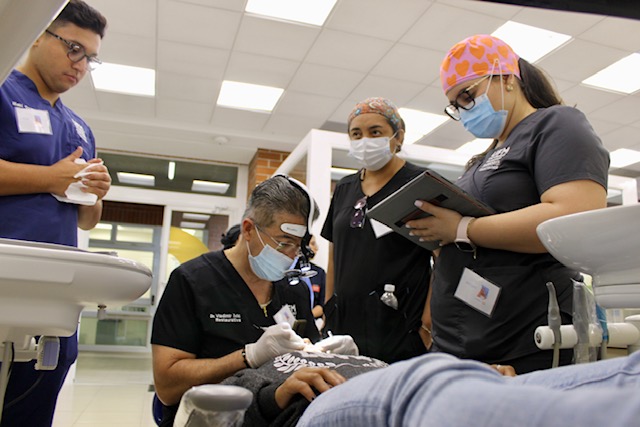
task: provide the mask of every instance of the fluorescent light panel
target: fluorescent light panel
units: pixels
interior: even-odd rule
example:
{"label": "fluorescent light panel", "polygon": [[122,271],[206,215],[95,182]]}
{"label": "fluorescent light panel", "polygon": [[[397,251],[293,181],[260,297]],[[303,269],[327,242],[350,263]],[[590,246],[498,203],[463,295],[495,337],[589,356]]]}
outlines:
{"label": "fluorescent light panel", "polygon": [[504,41],[521,57],[531,63],[534,63],[546,55],[569,41],[571,36],[511,21],[508,21],[491,34]]}
{"label": "fluorescent light panel", "polygon": [[175,177],[175,169],[176,165],[175,162],[171,161],[168,164],[168,178],[169,180],[173,180]]}
{"label": "fluorescent light panel", "polygon": [[248,12],[273,18],[304,23],[319,26],[323,25],[334,6],[337,0],[249,0],[245,9]]}
{"label": "fluorescent light panel", "polygon": [[614,63],[590,77],[582,81],[583,84],[597,88],[602,89],[629,94],[640,90],[640,54],[634,53]]}
{"label": "fluorescent light panel", "polygon": [[203,214],[189,213],[184,213],[183,215],[183,219],[187,220],[196,221],[207,221],[210,219],[210,215]]}
{"label": "fluorescent light panel", "polygon": [[405,123],[406,127],[406,131],[404,140],[404,144],[411,144],[421,139],[425,135],[431,132],[448,120],[448,116],[429,113],[418,110],[406,108],[400,108],[398,111]]}
{"label": "fluorescent light panel", "polygon": [[217,182],[197,180],[193,180],[191,190],[194,191],[223,194],[227,192],[229,185],[228,183]]}
{"label": "fluorescent light panel", "polygon": [[123,172],[117,172],[118,180],[122,183],[134,185],[147,186],[155,186],[155,176],[151,175],[139,174],[135,173]]}
{"label": "fluorescent light panel", "polygon": [[206,224],[204,223],[192,222],[186,221],[182,221],[180,224],[180,228],[200,229],[204,229]]}
{"label": "fluorescent light panel", "polygon": [[455,150],[457,152],[470,155],[470,156],[482,153],[488,148],[492,141],[492,139],[476,139],[471,141],[464,144]]}
{"label": "fluorescent light panel", "polygon": [[635,150],[626,149],[622,148],[614,151],[610,153],[610,157],[611,161],[610,168],[620,168],[634,164],[640,162],[640,152]]}
{"label": "fluorescent light panel", "polygon": [[96,90],[143,96],[155,96],[155,70],[151,69],[108,63],[103,63],[91,72],[91,77]]}
{"label": "fluorescent light panel", "polygon": [[280,98],[285,89],[279,88],[225,80],[222,84],[219,96],[217,101],[217,105],[233,108],[271,112]]}

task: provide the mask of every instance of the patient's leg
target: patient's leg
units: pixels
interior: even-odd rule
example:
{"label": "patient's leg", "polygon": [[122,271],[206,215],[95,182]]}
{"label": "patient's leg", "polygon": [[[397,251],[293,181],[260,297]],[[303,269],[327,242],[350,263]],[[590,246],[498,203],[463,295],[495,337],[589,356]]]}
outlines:
{"label": "patient's leg", "polygon": [[[634,425],[640,417],[640,393],[618,386],[587,387],[564,391],[533,384],[524,384],[519,380],[501,376],[484,364],[462,360],[443,354],[431,354],[395,364],[383,369],[361,375],[321,395],[309,406],[298,426],[344,425],[353,426],[487,426],[496,427],[561,426],[574,425],[599,427],[605,425]],[[591,367],[598,371],[598,364]]]}

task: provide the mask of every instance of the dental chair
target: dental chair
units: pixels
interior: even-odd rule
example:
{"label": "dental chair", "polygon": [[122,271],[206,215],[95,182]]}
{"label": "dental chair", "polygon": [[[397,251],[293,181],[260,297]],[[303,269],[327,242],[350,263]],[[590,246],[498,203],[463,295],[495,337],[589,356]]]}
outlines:
{"label": "dental chair", "polygon": [[[182,397],[173,425],[175,427],[234,427],[242,424],[246,410],[251,404],[253,397],[252,393],[244,388],[232,385],[211,384],[192,387]],[[152,407],[154,420],[158,426],[161,422],[163,405],[155,394]]]}
{"label": "dental chair", "polygon": [[[593,296],[597,305],[603,309],[640,309],[640,215],[640,204],[634,204],[584,212],[551,219],[540,224],[537,229],[537,233],[542,243],[553,256],[568,267],[575,269],[592,277]],[[602,350],[606,351],[607,346],[628,348],[629,353],[640,349],[640,315],[629,316],[621,323],[600,322],[601,326],[594,323],[575,325],[561,325],[552,325],[552,302],[550,308],[550,325],[537,328],[534,339],[538,347],[542,349],[571,348],[575,346],[585,345],[594,348],[600,346]],[[578,302],[574,296],[574,305]],[[554,296],[550,293],[551,301]]]}

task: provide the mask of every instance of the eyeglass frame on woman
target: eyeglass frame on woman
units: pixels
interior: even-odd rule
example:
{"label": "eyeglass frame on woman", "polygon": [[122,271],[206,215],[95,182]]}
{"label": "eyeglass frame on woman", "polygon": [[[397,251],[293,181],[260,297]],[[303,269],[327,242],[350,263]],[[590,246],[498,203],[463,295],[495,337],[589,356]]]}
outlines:
{"label": "eyeglass frame on woman", "polygon": [[[475,100],[476,96],[468,93],[486,79],[492,77],[492,75],[486,75],[468,87],[459,92],[454,101],[450,102],[445,108],[444,111],[452,120],[458,121],[461,119],[459,109],[464,109],[462,110],[468,111],[475,106]],[[463,96],[467,97],[461,100],[466,105],[462,106],[459,100]]]}
{"label": "eyeglass frame on woman", "polygon": [[368,196],[365,196],[357,200],[353,207],[355,211],[351,219],[350,224],[351,228],[363,228],[365,224],[366,217],[364,209],[367,204],[367,200]]}
{"label": "eyeglass frame on woman", "polygon": [[[45,32],[66,44],[68,48],[67,55],[68,59],[75,63],[79,63],[85,58],[87,58],[86,68],[91,71],[97,66],[103,63],[97,56],[91,56],[86,54],[86,49],[81,45],[77,43],[69,41],[47,29]],[[72,59],[80,54],[81,55],[78,59]]]}
{"label": "eyeglass frame on woman", "polygon": [[298,255],[301,251],[301,246],[291,242],[282,242],[278,241],[273,237],[261,228],[258,224],[254,222],[255,227],[258,232],[264,234],[270,238],[277,246],[275,248],[278,252],[285,253],[293,253],[295,248],[295,254]]}

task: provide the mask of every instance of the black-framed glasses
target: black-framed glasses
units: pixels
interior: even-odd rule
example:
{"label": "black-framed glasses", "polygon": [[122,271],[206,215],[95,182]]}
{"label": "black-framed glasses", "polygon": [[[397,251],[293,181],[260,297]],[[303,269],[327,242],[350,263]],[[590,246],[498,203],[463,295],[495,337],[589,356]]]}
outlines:
{"label": "black-framed glasses", "polygon": [[87,55],[84,47],[76,43],[69,41],[54,33],[49,30],[45,30],[46,33],[56,38],[66,44],[68,48],[67,56],[72,62],[77,63],[81,62],[85,58],[87,58],[87,63],[86,68],[89,70],[93,70],[102,63],[100,59],[96,56]]}
{"label": "black-framed glasses", "polygon": [[256,224],[255,225],[259,233],[262,233],[271,239],[276,245],[275,249],[280,252],[285,253],[295,254],[295,255],[299,254],[301,250],[301,246],[291,242],[282,242],[278,241],[270,235],[263,230],[263,229]]}
{"label": "black-framed glasses", "polygon": [[350,223],[351,228],[363,228],[365,223],[366,216],[365,214],[365,210],[367,203],[367,195],[357,200],[354,206],[354,212],[352,217]]}
{"label": "black-framed glasses", "polygon": [[447,105],[444,110],[447,115],[452,119],[456,121],[460,120],[460,115],[459,108],[467,111],[471,109],[475,106],[475,95],[471,95],[470,91],[479,85],[484,80],[491,77],[491,75],[487,75],[460,92],[456,97],[454,101]]}

